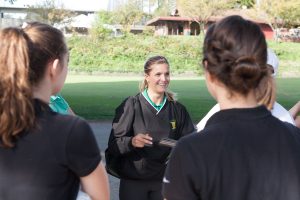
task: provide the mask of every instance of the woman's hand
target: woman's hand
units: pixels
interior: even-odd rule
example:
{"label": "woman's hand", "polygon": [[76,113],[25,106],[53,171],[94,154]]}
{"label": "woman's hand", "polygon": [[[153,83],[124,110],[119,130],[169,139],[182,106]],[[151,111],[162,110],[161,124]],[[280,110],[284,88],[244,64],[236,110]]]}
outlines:
{"label": "woman's hand", "polygon": [[149,134],[144,134],[140,133],[138,134],[132,138],[132,145],[135,147],[139,148],[143,148],[145,146],[154,144],[152,142],[152,137],[149,136]]}
{"label": "woman's hand", "polygon": [[299,128],[300,128],[300,116],[298,116],[300,113],[300,101],[298,101],[289,111],[291,115],[295,121],[296,126]]}
{"label": "woman's hand", "polygon": [[295,120],[295,124],[299,129],[300,127],[300,116],[298,116],[293,120]]}

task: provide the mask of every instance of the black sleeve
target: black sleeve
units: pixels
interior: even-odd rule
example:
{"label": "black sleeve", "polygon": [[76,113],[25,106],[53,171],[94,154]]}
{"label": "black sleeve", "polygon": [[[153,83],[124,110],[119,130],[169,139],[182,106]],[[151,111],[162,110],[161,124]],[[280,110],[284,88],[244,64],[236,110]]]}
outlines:
{"label": "black sleeve", "polygon": [[180,113],[179,112],[180,118],[180,126],[179,133],[181,133],[181,137],[192,133],[196,130],[194,125],[191,119],[189,114],[184,106],[177,102],[179,109],[178,109]]}
{"label": "black sleeve", "polygon": [[172,151],[165,173],[163,180],[163,190],[162,192],[164,197],[168,200],[195,200],[199,199],[194,191],[193,182],[192,178],[194,173],[198,172],[190,169],[192,164],[190,159],[184,159],[189,152],[185,151],[180,140]]}
{"label": "black sleeve", "polygon": [[100,150],[99,149],[92,131],[88,123],[83,120],[78,118],[71,130],[71,131],[67,139],[66,148],[66,161],[69,168],[77,175],[81,177],[88,175],[96,169],[101,160]]}
{"label": "black sleeve", "polygon": [[134,101],[135,101],[134,97],[129,97],[120,104],[117,108],[115,112],[115,117],[112,124],[112,128],[108,144],[108,150],[114,154],[116,155],[121,154],[125,154],[131,151],[134,147],[133,147],[131,142],[133,135],[134,110]]}

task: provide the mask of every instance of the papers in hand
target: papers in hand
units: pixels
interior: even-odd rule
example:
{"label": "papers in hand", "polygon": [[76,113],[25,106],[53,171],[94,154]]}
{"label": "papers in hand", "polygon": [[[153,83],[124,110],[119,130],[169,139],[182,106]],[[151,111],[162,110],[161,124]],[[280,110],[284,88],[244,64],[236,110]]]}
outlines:
{"label": "papers in hand", "polygon": [[164,138],[160,140],[158,144],[162,146],[173,147],[175,146],[177,141],[173,139],[168,138]]}

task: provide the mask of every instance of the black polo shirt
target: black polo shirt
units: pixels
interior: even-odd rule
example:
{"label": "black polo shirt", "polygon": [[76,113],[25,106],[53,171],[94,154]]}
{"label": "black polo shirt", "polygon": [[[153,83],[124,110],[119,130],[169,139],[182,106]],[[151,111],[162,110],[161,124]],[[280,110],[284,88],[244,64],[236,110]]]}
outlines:
{"label": "black polo shirt", "polygon": [[231,109],[218,112],[210,118],[204,130],[198,134],[194,134],[186,137],[179,141],[172,153],[164,178],[163,191],[164,196],[169,200],[194,200],[198,199],[205,200],[293,200],[300,199],[300,130],[292,125],[282,122],[273,116],[264,106],[260,107],[247,109]]}
{"label": "black polo shirt", "polygon": [[76,198],[79,186],[79,178],[90,174],[98,165],[101,159],[100,153],[91,129],[85,121],[77,117],[57,114],[50,109],[48,105],[36,100],[35,104],[37,119],[37,124],[35,128],[28,132],[23,132],[17,140],[14,148],[4,148],[0,147],[0,200],[68,200]]}

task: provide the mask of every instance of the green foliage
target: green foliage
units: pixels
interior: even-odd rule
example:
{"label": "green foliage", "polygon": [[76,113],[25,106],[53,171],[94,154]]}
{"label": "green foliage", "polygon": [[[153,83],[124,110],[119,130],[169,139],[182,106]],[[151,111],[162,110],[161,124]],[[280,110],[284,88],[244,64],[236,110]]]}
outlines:
{"label": "green foliage", "polygon": [[[157,37],[146,35],[137,35],[129,34],[124,37],[118,37],[99,39],[100,38],[82,37],[72,37],[68,39],[68,44],[70,48],[70,70],[75,71],[96,73],[99,72],[110,72],[125,73],[130,72],[137,73],[141,73],[143,64],[148,57],[155,55],[163,55],[167,57],[171,64],[171,68],[173,72],[178,73],[190,72],[200,74],[203,72],[200,63],[202,59],[201,50],[203,40],[203,36],[188,36],[190,37],[178,36]],[[285,70],[281,73],[283,76],[287,68],[291,69],[293,71],[297,70],[300,71],[300,43],[295,43],[285,42],[279,43],[271,41],[270,40],[269,45],[276,53],[279,57],[280,61],[280,71]]]}
{"label": "green foliage", "polygon": [[221,11],[223,11],[227,9],[232,8],[232,1],[234,0],[188,0],[190,1],[184,0],[177,0],[177,3],[180,8],[180,11],[181,15],[190,17],[192,18],[200,24],[200,31],[204,31],[204,26],[208,21],[210,17],[219,15]]}
{"label": "green foliage", "polygon": [[97,72],[113,72],[124,73],[128,72],[141,73],[143,64],[148,57],[155,55],[163,55],[168,58],[171,64],[171,68],[177,73],[190,72],[201,73],[201,68],[199,64],[201,60],[201,53],[202,37],[198,36],[184,37],[180,36],[164,37],[156,37],[144,35],[139,35],[127,34],[126,37],[121,37],[101,39],[95,39],[88,37],[72,37],[68,39],[68,45],[70,48],[70,70],[74,71]]}
{"label": "green foliage", "polygon": [[91,32],[91,36],[94,38],[103,40],[103,39],[107,38],[112,34],[112,30],[106,28],[106,26],[105,28],[103,24],[98,24],[92,28],[90,34]]}
{"label": "green foliage", "polygon": [[120,24],[123,26],[123,30],[125,33],[129,33],[130,31],[130,27],[133,25],[140,23],[145,14],[144,13],[140,6],[142,6],[134,0],[129,0],[126,4],[122,5],[114,12],[113,16],[113,20],[115,24]]}
{"label": "green foliage", "polygon": [[294,1],[289,1],[285,2],[282,6],[282,9],[279,15],[280,18],[284,20],[285,27],[289,27],[291,28],[300,26],[300,1],[298,0],[297,1],[293,0]]}
{"label": "green foliage", "polygon": [[155,31],[155,28],[152,26],[146,26],[143,31],[143,35],[148,36],[153,36]]}
{"label": "green foliage", "polygon": [[93,38],[104,39],[108,37],[112,34],[112,30],[107,28],[108,24],[111,24],[113,20],[113,16],[112,12],[105,11],[101,11],[97,13],[99,14],[98,15],[96,21],[93,25],[92,29],[91,30],[91,35]]}
{"label": "green foliage", "polygon": [[242,6],[247,6],[245,7],[250,8],[254,6],[255,2],[255,0],[238,0],[235,2]]}
{"label": "green foliage", "polygon": [[167,2],[165,1],[160,1],[158,0],[157,5],[158,3],[157,7],[158,6],[156,10],[154,12],[154,16],[166,16],[170,15],[170,13]]}
{"label": "green foliage", "polygon": [[107,11],[100,11],[96,14],[98,15],[96,21],[101,24],[111,24],[113,23],[114,13]]}
{"label": "green foliage", "polygon": [[300,25],[300,1],[298,0],[264,0],[265,1],[261,1],[258,12],[263,13],[265,18],[274,28],[281,27],[290,28],[295,27]]}

